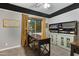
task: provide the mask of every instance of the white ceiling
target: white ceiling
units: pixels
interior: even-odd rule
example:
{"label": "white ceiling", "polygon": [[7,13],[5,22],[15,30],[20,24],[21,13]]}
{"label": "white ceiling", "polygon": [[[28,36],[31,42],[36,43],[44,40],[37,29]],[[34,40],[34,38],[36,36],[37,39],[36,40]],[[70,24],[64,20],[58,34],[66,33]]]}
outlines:
{"label": "white ceiling", "polygon": [[[37,8],[36,3],[10,3],[21,7],[22,7],[26,8],[37,11],[44,13],[49,14],[53,13],[59,10],[68,6],[72,4],[73,3],[49,3],[51,6],[49,8],[45,9],[43,6],[39,5],[38,6]],[[43,4],[42,2],[41,4]],[[39,2],[39,4],[40,4],[40,3]]]}

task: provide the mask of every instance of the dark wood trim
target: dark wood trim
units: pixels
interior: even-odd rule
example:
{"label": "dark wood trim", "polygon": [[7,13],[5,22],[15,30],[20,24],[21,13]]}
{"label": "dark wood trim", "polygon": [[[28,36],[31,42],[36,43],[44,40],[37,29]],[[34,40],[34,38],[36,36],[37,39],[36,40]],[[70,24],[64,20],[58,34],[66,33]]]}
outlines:
{"label": "dark wood trim", "polygon": [[0,3],[0,8],[14,11],[24,13],[35,15],[44,17],[49,18],[54,17],[59,15],[73,10],[79,8],[79,3],[73,3],[73,4],[66,7],[55,12],[51,14],[47,14],[40,12],[36,11],[26,8],[18,6],[8,3]]}
{"label": "dark wood trim", "polygon": [[49,18],[54,17],[59,15],[73,10],[79,8],[79,3],[73,3],[73,4],[66,7],[57,11],[56,12],[49,15]]}
{"label": "dark wood trim", "polygon": [[8,3],[0,3],[0,8],[1,8],[14,11],[24,13],[35,15],[45,17],[49,18],[49,15],[47,14],[36,11],[26,8],[21,7]]}

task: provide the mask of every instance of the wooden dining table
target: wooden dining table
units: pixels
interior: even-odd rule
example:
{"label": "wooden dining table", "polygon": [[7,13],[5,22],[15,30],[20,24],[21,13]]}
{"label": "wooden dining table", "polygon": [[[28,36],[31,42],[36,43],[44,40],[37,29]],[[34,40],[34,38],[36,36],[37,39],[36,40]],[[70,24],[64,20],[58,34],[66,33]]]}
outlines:
{"label": "wooden dining table", "polygon": [[70,55],[73,56],[74,56],[74,52],[75,53],[79,54],[79,40],[77,40],[71,43],[71,50]]}
{"label": "wooden dining table", "polygon": [[[38,50],[36,51],[38,51],[38,55],[43,56],[41,55],[45,56],[43,55],[48,55],[49,57],[50,53],[50,38],[41,39],[41,36],[39,35],[34,35],[36,34],[30,35],[28,33],[28,46],[34,51]],[[48,52],[43,52],[46,51]],[[41,49],[42,49],[42,50],[41,51]]]}

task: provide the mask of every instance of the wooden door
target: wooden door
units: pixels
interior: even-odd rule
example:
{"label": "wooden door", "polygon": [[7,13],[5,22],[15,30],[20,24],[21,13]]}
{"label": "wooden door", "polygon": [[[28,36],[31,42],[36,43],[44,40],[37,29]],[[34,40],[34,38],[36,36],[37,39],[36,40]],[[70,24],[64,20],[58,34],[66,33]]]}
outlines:
{"label": "wooden door", "polygon": [[21,43],[22,47],[26,47],[28,44],[28,34],[27,36],[28,30],[28,16],[24,14],[22,14],[22,26],[21,39]]}

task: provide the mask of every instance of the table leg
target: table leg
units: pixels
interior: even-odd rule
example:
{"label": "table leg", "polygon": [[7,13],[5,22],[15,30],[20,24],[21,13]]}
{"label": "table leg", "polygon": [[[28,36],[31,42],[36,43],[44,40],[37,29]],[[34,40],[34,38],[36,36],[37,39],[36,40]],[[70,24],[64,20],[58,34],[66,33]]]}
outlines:
{"label": "table leg", "polygon": [[40,48],[40,44],[38,42],[38,55],[41,56],[40,54],[41,52]]}
{"label": "table leg", "polygon": [[71,51],[70,56],[74,56],[74,48],[75,47],[71,46]]}

